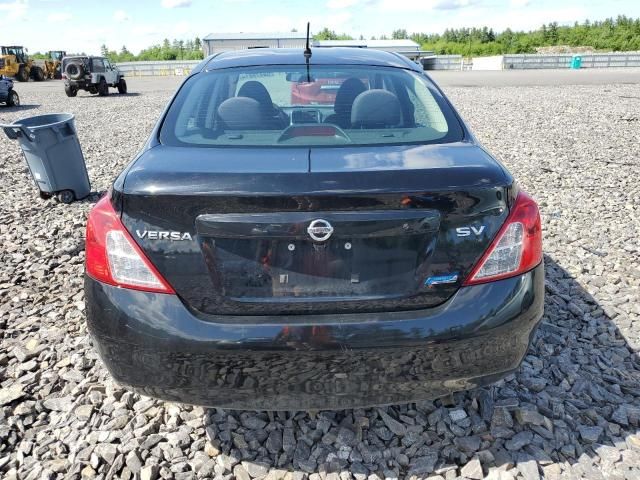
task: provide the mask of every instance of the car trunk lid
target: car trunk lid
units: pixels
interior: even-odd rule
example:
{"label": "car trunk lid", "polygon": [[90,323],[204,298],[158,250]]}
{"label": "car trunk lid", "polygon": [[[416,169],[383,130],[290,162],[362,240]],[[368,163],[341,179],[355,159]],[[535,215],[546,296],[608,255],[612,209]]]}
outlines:
{"label": "car trunk lid", "polygon": [[148,256],[188,306],[199,312],[232,315],[258,315],[363,312],[426,308],[443,302],[459,288],[464,277],[489,244],[508,214],[506,198],[511,181],[500,166],[481,149],[468,143],[445,146],[416,146],[339,149],[240,149],[186,148],[158,146],[146,152],[127,173],[123,194],[123,222]]}

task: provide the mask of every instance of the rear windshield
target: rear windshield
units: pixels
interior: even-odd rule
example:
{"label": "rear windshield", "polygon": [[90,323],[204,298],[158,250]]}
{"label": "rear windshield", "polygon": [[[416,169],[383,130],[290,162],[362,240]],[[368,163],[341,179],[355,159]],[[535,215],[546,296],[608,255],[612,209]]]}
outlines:
{"label": "rear windshield", "polygon": [[320,65],[307,67],[303,66],[269,66],[226,69],[198,74],[187,80],[169,109],[160,133],[160,142],[176,146],[305,146],[386,145],[416,143],[443,143],[461,140],[463,135],[460,124],[442,96],[426,77],[416,72],[390,67]]}

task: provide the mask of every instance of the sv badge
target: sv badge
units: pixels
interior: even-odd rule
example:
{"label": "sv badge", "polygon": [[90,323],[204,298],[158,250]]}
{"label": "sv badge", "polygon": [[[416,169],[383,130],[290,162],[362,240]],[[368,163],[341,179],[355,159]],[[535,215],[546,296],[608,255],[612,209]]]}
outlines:
{"label": "sv badge", "polygon": [[456,233],[458,237],[465,237],[470,236],[473,234],[477,236],[479,236],[482,234],[486,227],[483,225],[479,227],[472,226],[470,227],[460,227],[456,228]]}

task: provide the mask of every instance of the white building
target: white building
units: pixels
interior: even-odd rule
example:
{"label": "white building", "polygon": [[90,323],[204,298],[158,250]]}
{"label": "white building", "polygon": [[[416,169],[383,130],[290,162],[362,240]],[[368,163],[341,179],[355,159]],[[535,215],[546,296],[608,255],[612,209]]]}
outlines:
{"label": "white building", "polygon": [[213,33],[206,36],[203,40],[203,49],[205,57],[212,54],[226,51],[247,49],[252,48],[297,48],[304,49],[306,42],[306,34],[299,32],[265,33],[250,33],[240,32],[238,33]]}
{"label": "white building", "polygon": [[314,40],[312,46],[317,47],[346,47],[369,48],[390,52],[400,53],[414,60],[419,57],[423,57],[430,52],[422,52],[419,44],[412,40],[408,39],[399,39],[395,40]]}

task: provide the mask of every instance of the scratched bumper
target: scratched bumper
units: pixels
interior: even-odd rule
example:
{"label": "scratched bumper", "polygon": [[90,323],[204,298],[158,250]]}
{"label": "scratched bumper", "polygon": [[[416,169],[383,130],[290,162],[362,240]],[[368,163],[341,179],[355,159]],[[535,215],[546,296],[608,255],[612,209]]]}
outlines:
{"label": "scratched bumper", "polygon": [[543,269],[542,265],[519,277],[460,289],[446,304],[428,310],[332,316],[328,315],[260,318],[260,324],[253,317],[222,317],[197,315],[186,308],[177,296],[147,293],[117,288],[86,278],[85,286],[88,325],[100,355],[112,375],[118,382],[144,394],[173,401],[232,409],[277,410],[335,409],[410,402],[434,398],[456,391],[473,388],[495,381],[519,367],[543,311]]}

